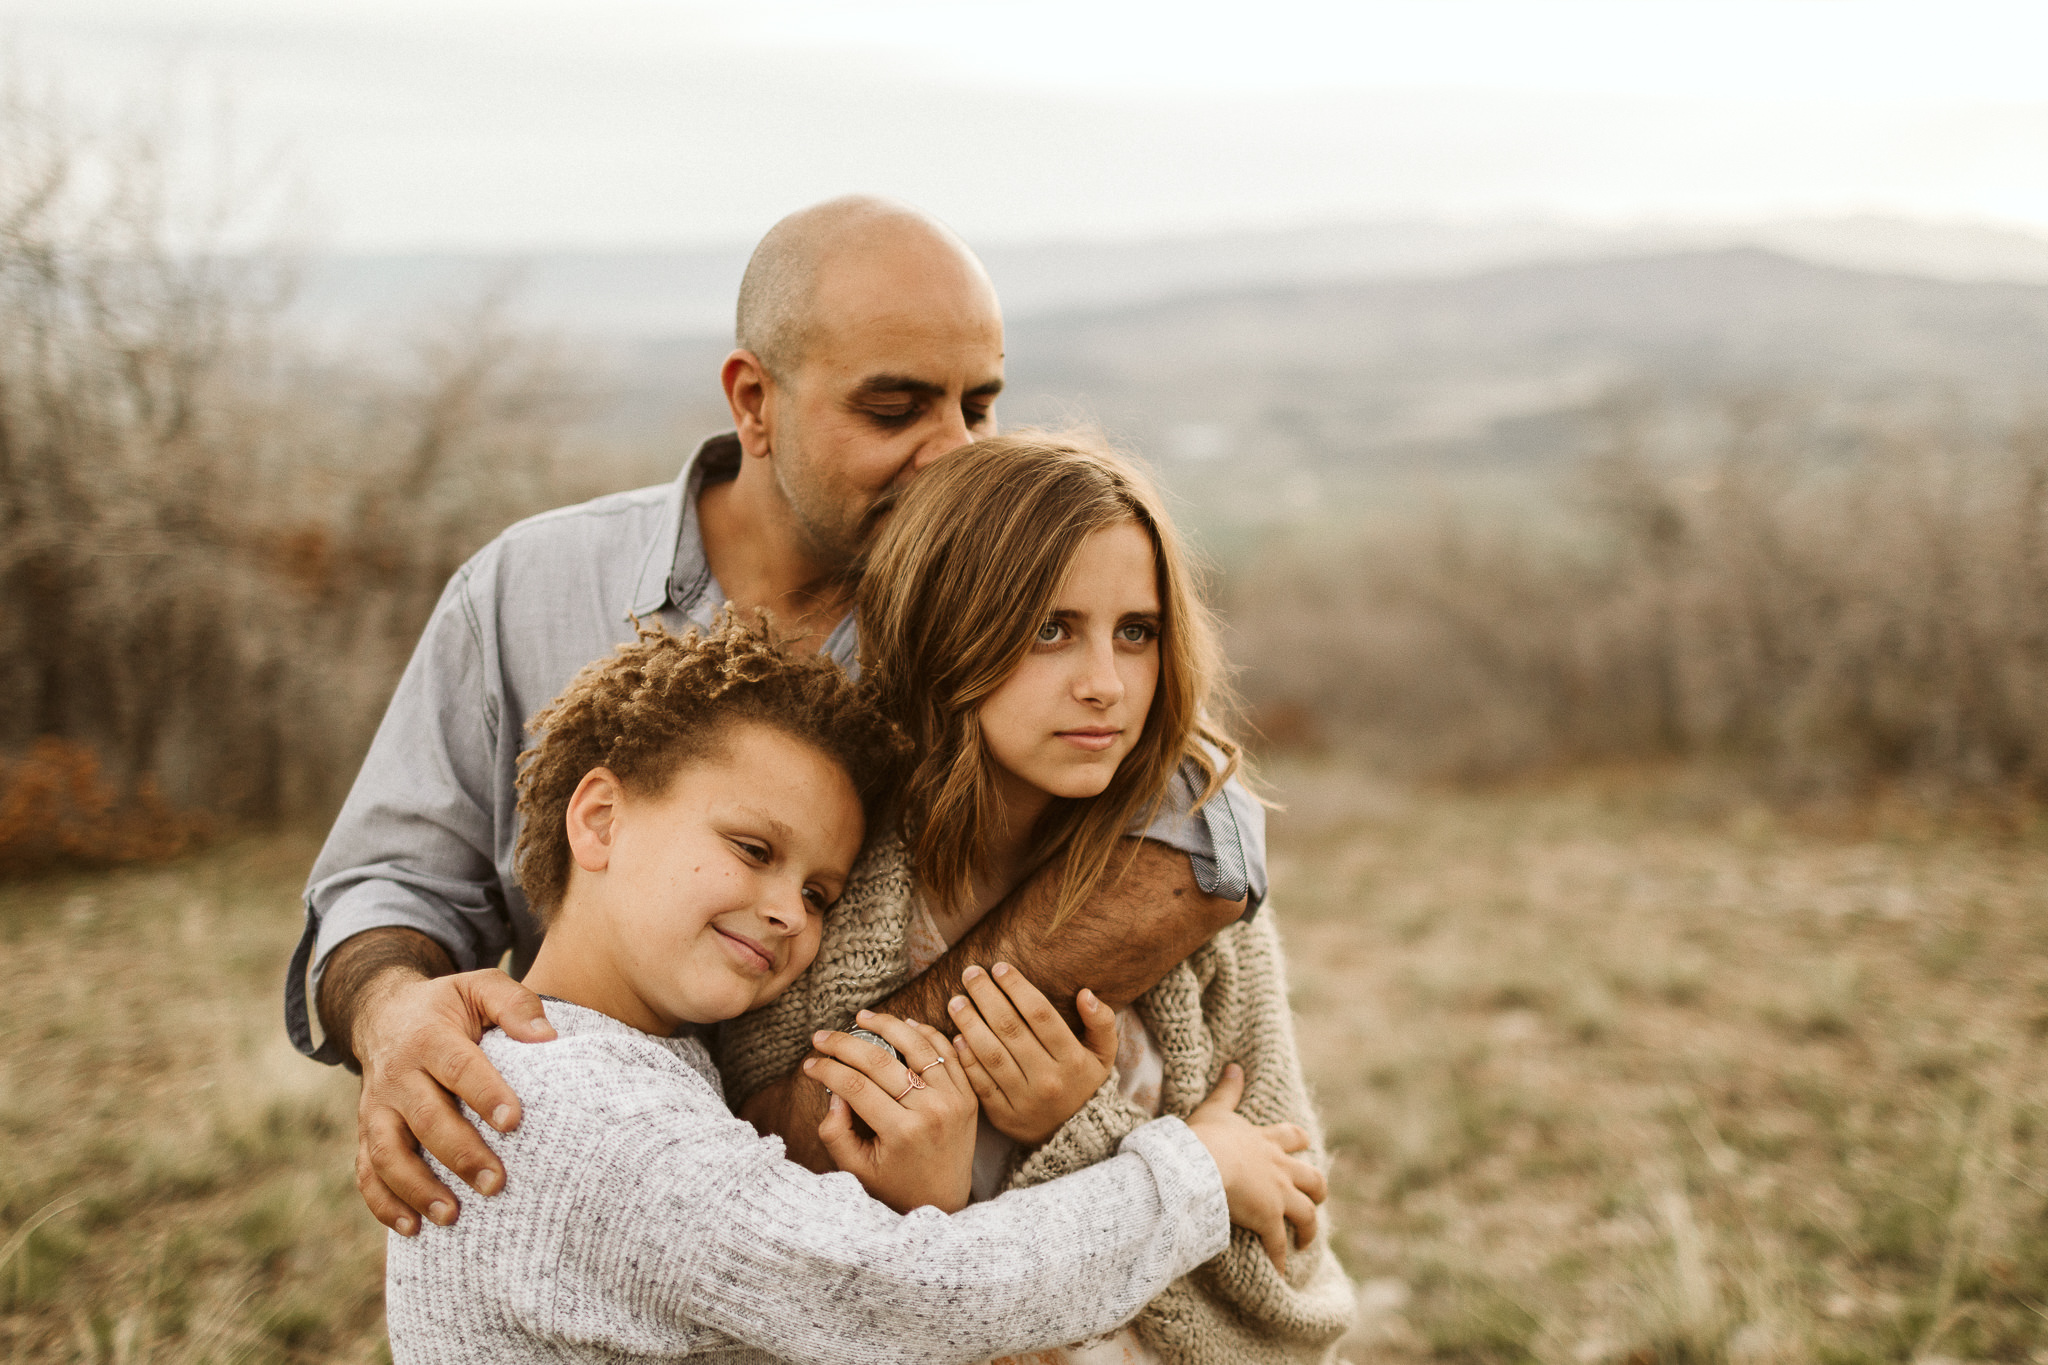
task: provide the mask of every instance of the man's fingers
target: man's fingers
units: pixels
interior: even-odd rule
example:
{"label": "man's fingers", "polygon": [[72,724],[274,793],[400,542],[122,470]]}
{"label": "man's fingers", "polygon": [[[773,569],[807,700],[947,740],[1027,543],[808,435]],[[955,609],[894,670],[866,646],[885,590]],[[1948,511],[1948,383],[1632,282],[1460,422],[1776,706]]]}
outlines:
{"label": "man's fingers", "polygon": [[[505,1174],[502,1164],[472,1124],[460,1112],[449,1093],[419,1072],[407,1077],[397,1104],[398,1112],[413,1139],[480,1194],[493,1195],[503,1187]],[[378,1172],[402,1194],[405,1193],[381,1162]],[[437,1223],[432,1209],[422,1210]]]}
{"label": "man's fingers", "polygon": [[1076,995],[1076,1005],[1085,1030],[1084,1047],[1106,1066],[1113,1066],[1119,1049],[1120,1036],[1116,1012],[1101,1001],[1089,990],[1084,988]]}
{"label": "man's fingers", "polygon": [[[474,1040],[449,1034],[433,1039],[434,1055],[425,1070],[438,1084],[457,1096],[501,1133],[516,1129],[522,1113],[518,1098]],[[458,1169],[433,1142],[425,1144],[452,1169]]]}
{"label": "man's fingers", "polygon": [[450,978],[461,992],[473,1015],[482,1024],[494,1024],[515,1040],[530,1042],[551,1041],[558,1035],[546,1018],[542,1000],[538,995],[502,971],[486,970],[459,974]]}
{"label": "man's fingers", "polygon": [[[453,1223],[460,1207],[450,1189],[437,1179],[416,1150],[402,1116],[389,1108],[377,1107],[363,1117],[359,1130],[358,1186],[368,1201],[372,1189],[380,1188],[418,1214],[441,1226]],[[392,1226],[373,1205],[381,1221]]]}
{"label": "man's fingers", "polygon": [[1244,1081],[1242,1068],[1234,1062],[1227,1065],[1216,1087],[1195,1111],[1196,1116],[1208,1112],[1234,1113],[1243,1095]]}
{"label": "man's fingers", "polygon": [[356,1156],[356,1183],[362,1197],[377,1221],[398,1234],[409,1237],[416,1235],[420,1227],[418,1212],[398,1198],[375,1172],[366,1144],[359,1144]]}

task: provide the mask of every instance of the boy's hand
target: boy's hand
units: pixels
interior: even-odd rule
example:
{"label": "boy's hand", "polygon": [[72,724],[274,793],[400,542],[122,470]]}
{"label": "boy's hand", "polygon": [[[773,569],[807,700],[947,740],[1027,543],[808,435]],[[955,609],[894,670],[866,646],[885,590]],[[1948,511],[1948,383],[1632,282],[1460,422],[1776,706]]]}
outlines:
{"label": "boy's hand", "polygon": [[[900,1063],[874,1044],[839,1032],[821,1032],[813,1036],[819,1054],[802,1063],[803,1073],[825,1086],[834,1096],[817,1133],[839,1168],[856,1176],[869,1193],[900,1213],[929,1204],[951,1214],[967,1205],[971,1191],[977,1107],[955,1050],[942,1034],[926,1025],[861,1010],[856,1023],[888,1040],[905,1059]],[[856,1113],[873,1132],[870,1138],[857,1133],[852,1118]]]}
{"label": "boy's hand", "polygon": [[1209,1097],[1186,1120],[1215,1161],[1222,1176],[1232,1222],[1257,1234],[1277,1270],[1285,1274],[1288,1224],[1293,1226],[1295,1246],[1307,1245],[1317,1233],[1317,1206],[1327,1197],[1327,1184],[1320,1170],[1290,1154],[1308,1149],[1308,1134],[1295,1124],[1282,1123],[1258,1127],[1234,1112],[1245,1088],[1242,1069],[1232,1062]]}
{"label": "boy's hand", "polygon": [[990,973],[971,966],[961,976],[967,993],[948,1002],[953,1024],[959,1032],[960,1054],[969,1081],[993,1127],[1027,1147],[1042,1143],[1084,1106],[1110,1074],[1119,1043],[1116,1014],[1085,988],[1075,1000],[1087,1035],[1083,1044],[1042,994],[1014,966],[998,961]]}

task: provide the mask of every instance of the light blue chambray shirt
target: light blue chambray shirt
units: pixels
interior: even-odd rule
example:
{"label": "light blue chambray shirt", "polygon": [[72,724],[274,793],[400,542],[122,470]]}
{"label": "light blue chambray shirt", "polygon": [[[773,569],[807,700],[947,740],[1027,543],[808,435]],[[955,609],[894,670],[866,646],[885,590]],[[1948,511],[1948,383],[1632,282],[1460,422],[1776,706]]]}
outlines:
{"label": "light blue chambray shirt", "polygon": [[[704,483],[734,476],[741,456],[736,438],[728,433],[706,441],[672,482],[552,511],[515,524],[475,555],[449,582],[396,689],[364,764],[313,869],[305,896],[306,926],[287,973],[285,1011],[289,1035],[301,1052],[330,1063],[341,1060],[331,1042],[313,1045],[308,1006],[329,955],[343,941],[369,929],[395,926],[416,929],[443,945],[460,971],[495,965],[509,949],[515,977],[532,963],[542,933],[517,884],[514,855],[518,830],[515,779],[526,719],[553,699],[581,667],[635,637],[634,619],[659,619],[672,630],[710,624],[726,599],[707,562],[696,505]],[[1266,893],[1263,807],[1235,780],[1207,805],[1191,812],[1195,789],[1183,778],[1144,835],[1187,852],[1202,890],[1256,909]],[[851,671],[858,638],[851,614],[830,634],[823,651]]]}

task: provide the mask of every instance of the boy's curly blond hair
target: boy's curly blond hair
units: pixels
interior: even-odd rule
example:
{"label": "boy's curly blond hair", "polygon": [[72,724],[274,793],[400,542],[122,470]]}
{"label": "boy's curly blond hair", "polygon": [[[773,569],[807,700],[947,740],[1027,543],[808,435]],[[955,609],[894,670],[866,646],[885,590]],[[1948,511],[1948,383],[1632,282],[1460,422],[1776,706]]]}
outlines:
{"label": "boy's curly blond hair", "polygon": [[872,705],[861,689],[827,658],[791,654],[777,642],[765,618],[748,623],[728,611],[710,629],[673,636],[659,625],[640,625],[636,641],[585,667],[552,703],[534,716],[526,728],[539,739],[519,759],[517,873],[530,907],[545,927],[557,915],[568,884],[571,857],[566,828],[566,806],[585,774],[606,767],[632,792],[658,797],[680,766],[718,751],[728,727],[737,722],[761,723],[813,746],[844,769],[859,795],[869,830],[877,829],[908,768],[909,743]]}

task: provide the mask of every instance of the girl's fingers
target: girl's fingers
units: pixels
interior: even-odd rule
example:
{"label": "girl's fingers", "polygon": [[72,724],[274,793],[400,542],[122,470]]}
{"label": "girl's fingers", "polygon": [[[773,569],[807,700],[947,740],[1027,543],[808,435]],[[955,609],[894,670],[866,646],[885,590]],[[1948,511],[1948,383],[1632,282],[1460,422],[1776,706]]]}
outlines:
{"label": "girl's fingers", "polygon": [[1076,995],[1076,1003],[1086,1034],[1083,1044],[1088,1052],[1092,1054],[1106,1067],[1114,1065],[1119,1046],[1120,1036],[1116,1012],[1101,1001],[1090,991],[1085,988]]}
{"label": "girl's fingers", "polygon": [[818,1136],[839,1170],[860,1174],[872,1166],[872,1154],[865,1143],[855,1133],[852,1121],[852,1111],[843,1099],[835,1094],[830,1101],[825,1118],[819,1123]]}
{"label": "girl's fingers", "polygon": [[995,983],[1008,998],[1045,1052],[1055,1061],[1078,1060],[1081,1048],[1071,1029],[1043,994],[1018,970],[1006,962],[998,961],[992,967],[990,974]]}
{"label": "girl's fingers", "polygon": [[[968,1073],[971,1080],[978,1069],[984,1079],[1000,1093],[1014,1092],[1019,1098],[1024,1094],[1026,1078],[1004,1041],[991,1026],[978,1003],[963,996],[955,996],[949,1003],[952,1024],[958,1031],[958,1044],[965,1060],[972,1058]],[[979,979],[986,981],[986,973],[978,973]],[[1022,1031],[1021,1020],[1016,1027]]]}
{"label": "girl's fingers", "polygon": [[1316,1204],[1326,1202],[1328,1191],[1327,1180],[1323,1173],[1308,1162],[1290,1158],[1288,1168],[1289,1173],[1297,1189]]}
{"label": "girl's fingers", "polygon": [[1295,1243],[1297,1247],[1306,1247],[1315,1239],[1318,1225],[1317,1204],[1297,1187],[1286,1194],[1286,1221],[1293,1226],[1295,1233]]}
{"label": "girl's fingers", "polygon": [[914,1026],[937,1056],[941,1064],[920,1073],[929,1086],[943,1087],[956,1094],[967,1091],[969,1087],[964,1083],[965,1075],[958,1055],[951,1042],[942,1033],[921,1021],[913,1021]]}
{"label": "girl's fingers", "polygon": [[899,1121],[905,1112],[897,1095],[909,1100],[907,1069],[873,1044],[838,1033],[820,1034],[814,1036],[814,1046],[826,1055],[805,1060],[803,1073],[825,1085],[828,1090],[844,1099],[862,1119],[879,1132],[884,1125]]}
{"label": "girl's fingers", "polygon": [[1260,1132],[1283,1151],[1290,1154],[1307,1150],[1310,1144],[1306,1130],[1295,1124],[1285,1122],[1260,1126]]}
{"label": "girl's fingers", "polygon": [[[989,1074],[964,1033],[957,1043],[956,1054],[960,1060],[963,1076],[979,1101],[986,1106],[1000,1105],[1004,1098],[1001,1088]],[[970,1003],[964,1011],[964,1016],[979,1020]],[[963,1013],[955,1012],[956,1024],[963,1018]]]}
{"label": "girl's fingers", "polygon": [[879,1034],[896,1048],[908,1070],[917,1072],[939,1057],[910,1021],[885,1013],[862,1010],[856,1016],[857,1025]]}
{"label": "girl's fingers", "polygon": [[1227,1065],[1216,1087],[1195,1111],[1195,1115],[1200,1115],[1205,1111],[1212,1113],[1234,1113],[1243,1096],[1244,1080],[1242,1068],[1234,1062]]}
{"label": "girl's fingers", "polygon": [[[1057,1064],[1039,1035],[992,974],[977,967],[971,967],[962,973],[963,987],[989,1029],[1001,1044],[1018,1073],[1028,1079],[1056,1068]],[[1000,963],[1007,977],[1022,982],[1021,974]],[[1036,990],[1024,982],[1022,988],[1036,996]]]}

